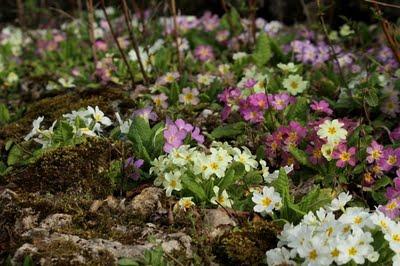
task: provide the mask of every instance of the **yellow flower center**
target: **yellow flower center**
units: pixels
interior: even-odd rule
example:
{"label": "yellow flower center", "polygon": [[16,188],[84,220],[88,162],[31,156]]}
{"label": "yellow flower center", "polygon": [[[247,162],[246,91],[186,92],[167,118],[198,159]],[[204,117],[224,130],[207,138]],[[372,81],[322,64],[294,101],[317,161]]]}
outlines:
{"label": "yellow flower center", "polygon": [[222,206],[224,204],[225,200],[225,198],[221,195],[219,196],[218,197],[217,202],[221,204]]}
{"label": "yellow flower center", "polygon": [[385,222],[387,221],[381,220],[380,223],[379,222],[381,228],[386,229],[388,228],[388,224]]}
{"label": "yellow flower center", "polygon": [[348,233],[350,231],[351,227],[348,225],[346,225],[343,229],[343,233]]}
{"label": "yellow flower center", "polygon": [[397,208],[398,206],[396,202],[397,201],[392,201],[392,202],[386,205],[386,208],[389,210],[393,210]]}
{"label": "yellow flower center", "polygon": [[290,85],[292,88],[293,89],[297,89],[299,86],[297,82],[296,81],[292,81]]}
{"label": "yellow flower center", "polygon": [[266,207],[267,207],[271,204],[272,200],[268,197],[264,197],[261,202],[261,206],[262,205]]}
{"label": "yellow flower center", "polygon": [[395,234],[392,236],[392,240],[397,241],[395,242],[400,242],[400,234]]}
{"label": "yellow flower center", "polygon": [[175,181],[174,179],[170,181],[170,187],[175,188],[177,185],[176,179]]}
{"label": "yellow flower center", "polygon": [[217,170],[219,168],[217,163],[216,162],[212,162],[210,165],[210,168],[213,170]]}
{"label": "yellow flower center", "polygon": [[313,250],[309,252],[309,257],[308,255],[309,260],[317,260],[315,259],[319,256],[318,255],[315,249],[313,249]]}
{"label": "yellow flower center", "polygon": [[333,227],[330,227],[326,230],[327,236],[331,236],[334,230]]}
{"label": "yellow flower center", "polygon": [[328,133],[332,135],[333,135],[337,133],[337,129],[334,127],[329,127],[328,129]]}
{"label": "yellow flower center", "polygon": [[102,117],[102,115],[97,113],[98,114],[94,114],[94,119],[97,121],[95,122],[101,121]]}
{"label": "yellow flower center", "polygon": [[377,159],[379,159],[381,156],[381,152],[378,150],[373,150],[372,155],[371,153],[372,158]]}
{"label": "yellow flower center", "polygon": [[396,164],[397,160],[397,157],[392,155],[391,154],[388,158],[387,163],[388,161],[388,164],[392,165]]}
{"label": "yellow flower center", "polygon": [[336,247],[331,253],[331,256],[334,257],[338,257],[339,255],[339,251]]}
{"label": "yellow flower center", "polygon": [[350,158],[350,154],[348,152],[344,152],[340,154],[340,160],[346,162],[347,160],[348,162]]}
{"label": "yellow flower center", "polygon": [[185,100],[189,101],[193,100],[194,97],[192,93],[189,93],[184,96],[185,98]]}
{"label": "yellow flower center", "polygon": [[154,102],[156,106],[160,106],[161,104],[161,99],[160,98],[156,98],[155,97]]}
{"label": "yellow flower center", "polygon": [[348,249],[348,252],[349,256],[355,256],[357,253],[357,249],[354,247],[350,247],[352,248]]}
{"label": "yellow flower center", "polygon": [[355,216],[354,219],[354,223],[356,224],[360,224],[362,222],[362,218],[359,216]]}

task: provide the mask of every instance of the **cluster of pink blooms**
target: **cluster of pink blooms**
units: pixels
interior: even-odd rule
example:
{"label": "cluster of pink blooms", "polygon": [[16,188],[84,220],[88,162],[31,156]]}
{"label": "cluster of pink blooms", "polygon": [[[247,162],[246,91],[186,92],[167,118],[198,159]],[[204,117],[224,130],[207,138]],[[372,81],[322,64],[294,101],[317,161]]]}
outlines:
{"label": "cluster of pink blooms", "polygon": [[275,164],[274,159],[280,158],[283,160],[282,165],[293,165],[297,166],[296,163],[289,150],[290,147],[297,147],[300,143],[307,135],[307,129],[297,122],[295,121],[291,121],[288,126],[281,126],[275,131],[271,134],[266,137],[266,150],[267,158],[272,161],[270,162]]}
{"label": "cluster of pink blooms", "polygon": [[114,65],[112,57],[105,57],[96,63],[96,67],[94,75],[99,79],[102,84],[107,84],[110,80],[111,82],[112,75],[112,71],[113,73],[116,69],[115,65]]}
{"label": "cluster of pink blooms", "polygon": [[[366,160],[375,175],[379,177],[384,173],[388,173],[395,169],[400,167],[400,148],[395,149],[391,147],[385,147],[377,142],[378,141],[373,140],[370,145],[366,150],[367,154]],[[368,182],[365,182],[371,184],[375,182],[372,176]]]}
{"label": "cluster of pink blooms", "polygon": [[212,60],[214,59],[214,55],[213,48],[209,45],[200,45],[196,47],[194,52],[195,58],[196,58],[200,61],[203,62],[207,61]]}
{"label": "cluster of pink blooms", "polygon": [[279,111],[284,109],[290,104],[295,103],[295,97],[291,96],[287,93],[269,94],[267,95],[262,92],[249,95],[251,96],[245,97],[243,96],[240,89],[233,87],[226,88],[222,93],[221,92],[218,96],[219,101],[223,103],[224,107],[221,113],[223,121],[228,118],[232,111],[239,110],[239,112],[244,119],[252,123],[259,123],[264,121],[264,112],[269,108]]}
{"label": "cluster of pink blooms", "polygon": [[59,44],[63,41],[65,40],[65,34],[57,30],[53,30],[52,38],[50,39],[44,39],[40,38],[36,41],[36,45],[37,49],[36,51],[38,54],[42,54],[46,52],[53,51],[57,50],[59,48]]}
{"label": "cluster of pink blooms", "polygon": [[[290,147],[295,147],[301,149],[305,147],[305,151],[308,155],[308,159],[311,164],[316,165],[326,162],[326,158],[322,155],[321,147],[327,142],[316,135],[320,125],[324,122],[326,118],[313,121],[310,121],[305,127],[295,121],[290,121],[288,126],[281,126],[275,131],[268,135],[265,140],[266,152],[271,163],[271,164],[275,164],[276,162],[283,161],[282,165],[287,165],[292,164],[298,168],[298,164],[289,151]],[[336,146],[331,155],[332,159],[336,160],[336,167],[343,168],[348,165],[355,166],[356,162],[356,147],[348,147],[346,141],[344,140]],[[346,129],[349,131],[353,131],[357,124],[349,119],[342,119],[341,121]],[[324,111],[330,113],[331,110],[327,104]]]}
{"label": "cluster of pink blooms", "polygon": [[[376,56],[379,62],[382,63],[383,67],[382,66],[380,70],[385,71],[389,71],[394,70],[399,68],[399,65],[394,55],[392,50],[387,46],[382,46],[377,52],[377,56]],[[373,50],[370,51],[373,52]]]}
{"label": "cluster of pink blooms", "polygon": [[[220,20],[217,14],[213,14],[209,11],[206,11],[203,16],[199,18],[191,16],[177,16],[176,21],[180,32],[185,32],[192,29],[200,30],[204,31],[209,32],[216,30],[220,24]],[[174,24],[172,18],[171,18],[165,22],[165,34],[172,34],[174,31]]]}
{"label": "cluster of pink blooms", "polygon": [[379,210],[386,214],[389,217],[393,219],[397,218],[400,214],[400,170],[399,168],[396,172],[397,177],[393,179],[394,185],[393,187],[388,187],[385,195],[388,200],[388,203],[384,205],[379,207]]}
{"label": "cluster of pink blooms", "polygon": [[170,153],[174,148],[178,148],[184,144],[184,140],[190,135],[191,139],[196,141],[198,143],[202,144],[204,141],[204,137],[201,133],[199,128],[187,123],[183,119],[178,119],[174,122],[167,118],[166,123],[166,127],[163,133],[165,143],[163,148],[165,152]]}

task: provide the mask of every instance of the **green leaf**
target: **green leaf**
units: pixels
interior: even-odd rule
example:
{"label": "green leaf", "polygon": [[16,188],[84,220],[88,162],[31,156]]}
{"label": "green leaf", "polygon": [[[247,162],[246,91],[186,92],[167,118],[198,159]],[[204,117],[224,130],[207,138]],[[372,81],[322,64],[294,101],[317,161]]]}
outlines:
{"label": "green leaf", "polygon": [[284,115],[286,116],[288,122],[289,121],[295,120],[297,121],[305,123],[307,120],[307,115],[309,108],[309,106],[306,98],[304,97],[297,97],[297,99],[295,103],[291,105],[284,111]]}
{"label": "green leaf", "polygon": [[330,195],[330,191],[329,189],[325,189],[315,188],[304,196],[298,204],[300,209],[305,212],[314,211],[318,210],[321,207],[325,206],[331,202],[332,198]]}
{"label": "green leaf", "polygon": [[34,264],[33,259],[29,256],[25,256],[23,264],[23,266],[33,266]]}
{"label": "green leaf", "polygon": [[230,125],[221,126],[216,128],[211,132],[210,136],[215,139],[219,139],[224,137],[229,138],[231,138],[243,133],[246,123],[244,122],[236,122],[238,123],[228,124]]}
{"label": "green leaf", "polygon": [[241,32],[243,27],[242,26],[240,21],[241,21],[240,15],[237,10],[233,7],[232,6],[229,12],[224,14],[221,19],[221,26],[226,29],[227,29],[235,35],[236,35]]}
{"label": "green leaf", "polygon": [[64,121],[63,120],[54,132],[53,139],[53,141],[56,143],[65,143],[72,139],[74,137],[73,128],[68,122]]}
{"label": "green leaf", "polygon": [[145,146],[150,145],[152,132],[148,120],[144,118],[139,116],[135,116],[133,119],[132,123],[128,136],[129,138],[129,134],[134,134],[138,135]]}
{"label": "green leaf", "polygon": [[164,144],[164,138],[163,133],[164,127],[164,123],[161,122],[157,124],[152,128],[151,141],[151,146],[152,148],[150,152],[150,153],[153,159],[161,155],[163,150],[162,151]]}
{"label": "green leaf", "polygon": [[133,148],[135,152],[140,158],[144,160],[149,164],[152,160],[149,153],[152,149],[150,148],[152,144],[152,131],[149,124],[148,120],[138,116],[133,119],[128,135],[128,139],[133,143]]}
{"label": "green leaf", "polygon": [[388,201],[387,200],[384,194],[384,191],[372,191],[371,194],[372,198],[379,204],[384,204]]}
{"label": "green leaf", "polygon": [[22,150],[19,146],[20,145],[13,145],[8,155],[7,160],[7,164],[11,166],[11,165],[15,165],[19,163],[23,160],[23,156],[24,154]]}
{"label": "green leaf", "polygon": [[311,167],[311,166],[308,160],[308,156],[306,152],[297,148],[292,146],[292,147],[289,148],[290,153],[294,156],[295,159],[303,165]]}
{"label": "green leaf", "polygon": [[266,33],[262,32],[261,32],[258,37],[256,41],[255,49],[252,55],[252,57],[255,63],[258,67],[262,67],[264,65],[271,59],[272,55],[271,47],[270,46],[270,42],[269,38]]}
{"label": "green leaf", "polygon": [[9,111],[6,105],[4,104],[0,104],[0,124],[4,124],[9,122],[10,120],[10,116]]}
{"label": "green leaf", "polygon": [[226,171],[225,176],[221,178],[221,180],[218,184],[220,191],[222,191],[228,188],[241,178],[243,178],[245,173],[245,168],[243,164],[238,162],[234,162]]}
{"label": "green leaf", "polygon": [[365,96],[365,100],[368,104],[369,106],[374,107],[378,106],[379,102],[379,98],[377,94],[377,90],[374,88],[369,88],[366,92]]}
{"label": "green leaf", "polygon": [[195,196],[199,198],[202,201],[206,201],[208,198],[203,188],[195,181],[193,180],[195,179],[186,174],[182,176],[182,182],[185,188],[186,188],[195,194]]}
{"label": "green leaf", "polygon": [[118,266],[139,266],[140,264],[136,261],[130,258],[122,258],[118,260]]}
{"label": "green leaf", "polygon": [[373,186],[373,190],[376,191],[380,189],[381,188],[383,188],[392,183],[391,179],[387,176],[382,176],[381,178],[377,180]]}
{"label": "green leaf", "polygon": [[278,178],[272,183],[276,190],[281,196],[283,199],[287,199],[289,203],[290,202],[293,202],[290,196],[289,189],[289,180],[287,175],[284,169],[282,168],[280,168]]}

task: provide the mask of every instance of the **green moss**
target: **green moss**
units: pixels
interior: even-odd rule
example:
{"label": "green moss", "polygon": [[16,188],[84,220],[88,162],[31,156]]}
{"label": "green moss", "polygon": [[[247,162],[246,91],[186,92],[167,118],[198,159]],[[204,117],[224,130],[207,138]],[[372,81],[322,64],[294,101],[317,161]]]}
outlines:
{"label": "green moss", "polygon": [[[35,245],[38,249],[38,254],[33,257],[34,262],[39,263],[40,259],[45,258],[45,265],[100,265],[115,265],[114,259],[111,253],[106,250],[101,250],[97,252],[98,256],[93,256],[86,251],[81,249],[77,244],[72,241],[60,239],[61,240],[54,240],[50,242],[39,242]],[[79,263],[76,259],[79,255],[83,257],[86,263]]]}
{"label": "green moss", "polygon": [[279,233],[279,229],[275,225],[270,222],[264,221],[261,220],[246,224],[240,228],[231,231],[222,236],[214,245],[214,252],[222,263],[230,265],[258,265],[262,264],[265,256],[265,252],[270,249],[276,247],[277,241],[277,234]]}
{"label": "green moss", "polygon": [[71,147],[64,147],[49,151],[45,153],[34,163],[24,168],[17,169],[11,174],[5,177],[6,181],[14,184],[21,189],[29,192],[44,191],[52,193],[63,192],[70,190],[75,190],[87,192],[97,196],[106,196],[112,194],[113,188],[111,180],[103,176],[106,169],[108,169],[110,163],[114,156],[113,153],[114,149],[109,140],[98,138],[90,138],[84,143]]}

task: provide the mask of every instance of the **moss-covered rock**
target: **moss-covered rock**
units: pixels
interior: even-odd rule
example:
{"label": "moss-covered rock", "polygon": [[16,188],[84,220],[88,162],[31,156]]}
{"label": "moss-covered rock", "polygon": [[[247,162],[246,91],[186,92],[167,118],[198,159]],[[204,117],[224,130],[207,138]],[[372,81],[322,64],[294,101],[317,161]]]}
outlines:
{"label": "moss-covered rock", "polygon": [[70,190],[88,192],[98,196],[106,196],[113,193],[112,181],[102,175],[108,168],[114,156],[113,152],[115,148],[109,140],[101,138],[90,138],[85,142],[75,146],[69,146],[47,151],[38,159],[32,164],[20,169],[16,169],[9,175],[5,177],[5,180],[16,185],[18,189],[30,192],[44,191],[52,193],[63,192]]}
{"label": "moss-covered rock", "polygon": [[241,227],[231,231],[222,236],[214,245],[214,252],[222,263],[229,265],[258,265],[262,264],[265,256],[265,252],[271,248],[275,248],[278,240],[277,236],[280,230],[277,226],[270,222],[261,220],[257,220],[250,223],[250,222]]}
{"label": "moss-covered rock", "polygon": [[122,89],[103,88],[101,89],[77,91],[71,92],[53,97],[42,99],[27,105],[27,109],[23,116],[18,120],[5,126],[0,129],[0,139],[14,139],[19,140],[31,130],[33,120],[40,116],[46,117],[42,125],[46,126],[50,126],[52,122],[60,118],[62,115],[81,108],[85,108],[88,106],[97,106],[108,115],[112,116],[114,113],[112,102],[118,102],[123,107],[133,107],[134,103]]}

